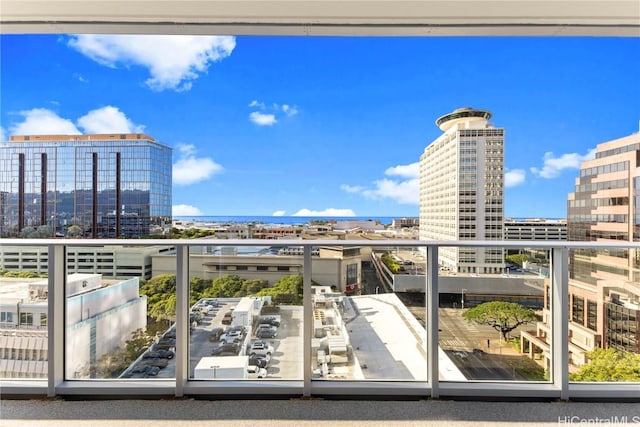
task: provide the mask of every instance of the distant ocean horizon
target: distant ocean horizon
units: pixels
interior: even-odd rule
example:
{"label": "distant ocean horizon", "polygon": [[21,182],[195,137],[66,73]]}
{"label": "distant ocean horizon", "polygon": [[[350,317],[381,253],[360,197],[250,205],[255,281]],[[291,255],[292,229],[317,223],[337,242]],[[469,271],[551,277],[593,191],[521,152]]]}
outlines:
{"label": "distant ocean horizon", "polygon": [[293,225],[298,225],[307,224],[312,221],[347,221],[351,220],[362,221],[377,221],[384,225],[391,224],[394,219],[407,218],[417,218],[417,216],[323,216],[174,216],[173,219],[180,221],[190,221],[214,223],[253,223],[270,224]]}

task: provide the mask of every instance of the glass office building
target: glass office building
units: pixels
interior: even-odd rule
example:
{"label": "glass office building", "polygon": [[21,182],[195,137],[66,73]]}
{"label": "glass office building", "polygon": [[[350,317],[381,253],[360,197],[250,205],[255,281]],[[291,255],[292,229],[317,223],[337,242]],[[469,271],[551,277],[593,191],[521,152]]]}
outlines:
{"label": "glass office building", "polygon": [[[640,254],[636,248],[610,248],[599,250],[585,248],[572,250],[569,267],[570,326],[571,343],[576,345],[578,354],[598,347],[611,348],[640,354]],[[579,176],[575,182],[575,191],[568,196],[568,240],[574,241],[619,243],[620,242],[640,242],[640,133],[631,135],[598,145],[594,159],[583,162]]]}
{"label": "glass office building", "polygon": [[51,237],[55,236],[96,238],[141,237],[165,233],[171,227],[171,148],[155,141],[152,137],[142,134],[100,134],[96,135],[48,135],[14,136],[0,147],[0,236],[5,237],[25,236]]}

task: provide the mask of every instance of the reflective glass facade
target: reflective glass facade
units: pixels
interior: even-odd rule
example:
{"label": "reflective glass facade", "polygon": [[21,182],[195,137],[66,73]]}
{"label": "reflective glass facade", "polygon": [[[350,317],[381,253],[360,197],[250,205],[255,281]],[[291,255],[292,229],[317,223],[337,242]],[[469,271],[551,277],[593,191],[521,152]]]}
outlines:
{"label": "reflective glass facade", "polygon": [[[570,328],[573,328],[570,341],[585,352],[601,346],[640,354],[636,319],[640,310],[640,271],[638,249],[610,248],[597,249],[586,247],[570,251],[569,274],[569,292],[573,301]],[[599,145],[594,159],[583,162],[580,174],[575,183],[575,191],[569,195],[567,236],[569,241],[611,242],[639,242],[639,198],[640,134],[634,134],[629,136],[608,142]]]}
{"label": "reflective glass facade", "polygon": [[56,236],[97,238],[142,237],[163,233],[171,227],[171,149],[142,134],[103,134],[99,135],[78,135],[14,136],[0,147],[0,234],[4,237],[49,237]]}

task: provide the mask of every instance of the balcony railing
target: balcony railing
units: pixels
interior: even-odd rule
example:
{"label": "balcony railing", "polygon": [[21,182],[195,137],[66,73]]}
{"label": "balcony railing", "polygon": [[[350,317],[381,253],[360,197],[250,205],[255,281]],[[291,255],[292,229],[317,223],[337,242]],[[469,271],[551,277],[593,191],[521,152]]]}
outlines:
{"label": "balcony railing", "polygon": [[[210,396],[326,396],[445,397],[547,399],[565,400],[587,398],[638,399],[640,383],[634,382],[570,382],[570,348],[569,253],[571,249],[586,248],[601,250],[617,247],[640,252],[640,243],[613,244],[588,242],[490,241],[466,241],[444,242],[406,240],[277,240],[138,240],[3,239],[2,246],[48,246],[48,295],[46,321],[48,332],[48,373],[46,379],[9,378],[0,380],[3,395],[88,396],[153,396],[157,397]],[[75,376],[67,366],[72,355],[66,318],[75,309],[81,322],[88,317],[93,303],[87,298],[71,302],[67,286],[66,249],[72,247],[119,246],[123,245],[150,247],[159,245],[175,247],[176,302],[175,323],[171,328],[175,331],[175,358],[170,362],[175,369],[169,378],[129,378],[103,379]],[[239,380],[216,377],[215,370],[211,381],[194,377],[196,345],[191,316],[190,283],[194,276],[190,272],[190,252],[202,253],[202,246],[221,248],[218,253],[227,253],[229,248],[263,247],[274,245],[303,247],[301,270],[303,289],[301,306],[291,311],[296,320],[287,327],[299,327],[300,336],[293,340],[292,350],[282,350],[293,368],[292,374],[284,374],[284,362],[278,367],[281,376]],[[509,349],[497,334],[485,340],[483,330],[470,327],[459,334],[456,325],[464,308],[488,296],[462,283],[457,291],[451,289],[463,275],[467,282],[490,280],[491,276],[446,272],[439,263],[438,250],[449,247],[546,251],[549,260],[548,275],[540,270],[539,283],[549,288],[544,309],[545,325],[531,325],[521,335],[538,345],[549,345],[538,354],[547,356],[546,379],[529,380],[517,375],[515,366],[510,378],[487,379],[472,372],[489,367]],[[330,327],[348,334],[358,327],[365,328],[362,336],[348,338],[349,359],[358,358],[357,375],[348,374],[346,368],[323,370],[324,351],[318,351],[318,310],[312,294],[313,264],[318,247],[371,247],[372,253],[409,251],[421,260],[422,265],[409,264],[403,273],[413,295],[424,293],[424,303],[419,304],[417,317],[407,316],[405,306],[379,296],[380,289],[370,290],[370,306],[355,297],[340,306],[339,324]],[[398,314],[403,330],[382,331],[389,326],[374,319],[390,306],[389,316]],[[478,367],[467,366],[472,346],[477,345]],[[441,294],[447,294],[453,298],[443,311]],[[513,278],[516,274],[495,274],[495,283],[501,278]],[[404,358],[409,351],[418,356],[408,363]],[[390,371],[399,367],[391,377],[384,375],[387,366]],[[379,364],[382,374],[373,375],[375,364]],[[94,336],[89,346],[101,346]],[[234,273],[225,267],[216,274]],[[458,306],[457,293],[462,295],[462,307]],[[286,269],[293,272],[296,263],[291,263]],[[639,284],[631,282],[628,286],[637,290]],[[545,336],[536,337],[536,329]]]}

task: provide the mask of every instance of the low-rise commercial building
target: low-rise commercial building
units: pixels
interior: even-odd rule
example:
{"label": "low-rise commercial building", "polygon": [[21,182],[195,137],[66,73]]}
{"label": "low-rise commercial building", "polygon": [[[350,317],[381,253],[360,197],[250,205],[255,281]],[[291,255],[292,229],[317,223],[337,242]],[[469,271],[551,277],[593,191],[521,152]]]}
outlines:
{"label": "low-rise commercial building", "polygon": [[[87,378],[92,376],[91,369],[100,358],[124,343],[134,330],[146,328],[147,301],[145,296],[139,295],[139,278],[133,278],[123,281],[103,281],[101,276],[96,274],[73,274],[68,276],[66,285],[65,320],[66,328],[65,345],[67,378]],[[2,296],[0,307],[0,378],[46,378],[48,354],[47,316],[48,310],[47,279],[34,279],[0,278],[0,292]]]}

